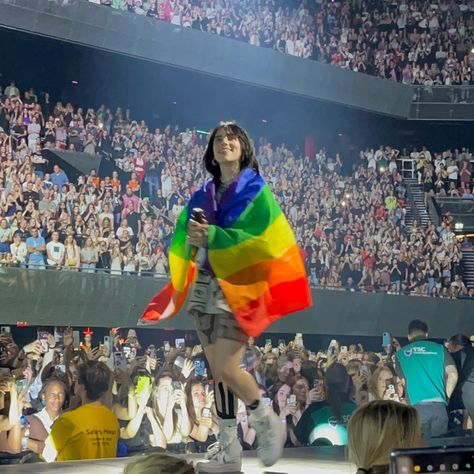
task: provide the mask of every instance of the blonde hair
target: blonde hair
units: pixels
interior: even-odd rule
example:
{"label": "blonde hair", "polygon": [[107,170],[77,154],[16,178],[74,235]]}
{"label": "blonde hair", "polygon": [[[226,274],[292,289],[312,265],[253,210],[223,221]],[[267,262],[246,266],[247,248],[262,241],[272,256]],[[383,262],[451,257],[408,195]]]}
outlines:
{"label": "blonde hair", "polygon": [[122,474],[195,474],[195,471],[192,465],[188,464],[185,460],[162,453],[156,453],[146,456],[140,456],[126,465]]}
{"label": "blonde hair", "polygon": [[354,412],[348,423],[348,448],[350,461],[354,462],[358,468],[368,470],[376,466],[388,465],[391,451],[397,448],[411,448],[419,446],[421,435],[419,420],[416,408],[397,402],[376,400],[360,407]]}

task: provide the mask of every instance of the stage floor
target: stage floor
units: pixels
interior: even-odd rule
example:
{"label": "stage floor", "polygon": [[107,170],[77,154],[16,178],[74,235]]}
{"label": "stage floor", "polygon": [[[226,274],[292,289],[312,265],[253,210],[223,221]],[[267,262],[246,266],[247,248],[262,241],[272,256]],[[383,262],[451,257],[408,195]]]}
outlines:
{"label": "stage floor", "polygon": [[[344,460],[344,452],[328,452],[323,449],[301,448],[286,449],[282,458],[279,462],[270,468],[265,468],[260,464],[255,452],[245,452],[242,472],[246,474],[317,474],[353,474],[356,470],[352,464]],[[118,474],[123,472],[123,467],[129,462],[130,458],[121,458],[96,461],[86,461],[55,463],[51,464],[42,463],[0,466],[2,474],[34,474],[53,473],[89,474],[97,472],[101,474]],[[203,457],[198,455],[190,455],[185,458],[195,461]]]}

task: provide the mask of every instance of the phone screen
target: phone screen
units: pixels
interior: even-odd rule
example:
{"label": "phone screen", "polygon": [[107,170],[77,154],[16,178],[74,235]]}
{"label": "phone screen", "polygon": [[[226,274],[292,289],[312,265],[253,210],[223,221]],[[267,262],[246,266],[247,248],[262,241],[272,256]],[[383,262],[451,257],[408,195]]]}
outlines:
{"label": "phone screen", "polygon": [[151,385],[151,381],[149,377],[147,376],[139,376],[137,380],[136,391],[138,395],[142,393],[145,390],[149,390],[149,389]]}
{"label": "phone screen", "polygon": [[205,364],[203,360],[201,359],[195,359],[194,361],[195,371],[195,375],[201,377],[204,375],[205,371]]}
{"label": "phone screen", "polygon": [[49,333],[46,331],[38,331],[38,339],[40,342],[43,348],[43,352],[47,352],[49,347],[48,344],[48,337]]}
{"label": "phone screen", "polygon": [[174,362],[174,363],[178,368],[182,370],[182,369],[184,365],[184,358],[181,356],[177,356]]}

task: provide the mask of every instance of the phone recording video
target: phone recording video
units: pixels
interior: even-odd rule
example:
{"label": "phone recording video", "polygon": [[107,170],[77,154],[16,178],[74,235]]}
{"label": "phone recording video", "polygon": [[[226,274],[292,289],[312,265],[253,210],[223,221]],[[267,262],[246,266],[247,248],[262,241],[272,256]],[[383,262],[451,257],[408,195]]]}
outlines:
{"label": "phone recording video", "polygon": [[446,446],[444,447],[438,447],[415,449],[403,449],[392,451],[390,459],[390,472],[394,474],[413,474],[417,473],[421,474],[430,473],[435,474],[452,473],[465,474],[474,472],[474,446]]}
{"label": "phone recording video", "polygon": [[184,366],[184,357],[180,356],[177,356],[174,362],[174,365],[180,370],[182,370]]}
{"label": "phone recording video", "polygon": [[204,360],[200,359],[196,359],[194,360],[195,374],[196,376],[200,377],[204,376],[205,372],[206,369]]}
{"label": "phone recording video", "polygon": [[185,349],[185,339],[183,338],[176,338],[175,341],[175,347],[178,349]]}

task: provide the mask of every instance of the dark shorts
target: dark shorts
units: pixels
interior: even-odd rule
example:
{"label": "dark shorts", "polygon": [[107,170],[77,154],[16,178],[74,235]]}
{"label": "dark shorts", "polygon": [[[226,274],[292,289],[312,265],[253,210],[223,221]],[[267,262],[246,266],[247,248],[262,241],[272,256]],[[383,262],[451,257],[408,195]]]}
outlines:
{"label": "dark shorts", "polygon": [[187,307],[188,311],[193,317],[195,321],[196,330],[202,346],[205,347],[216,343],[217,339],[228,339],[240,342],[246,344],[248,337],[239,326],[223,294],[215,277],[207,272],[200,271],[193,288]]}
{"label": "dark shorts", "polygon": [[215,344],[218,339],[224,339],[231,340],[246,344],[248,340],[248,336],[243,331],[238,324],[233,314],[228,312],[223,312],[219,314],[211,314],[201,313],[198,311],[192,311],[192,315],[194,319],[197,333],[202,346],[206,347],[210,345]]}

